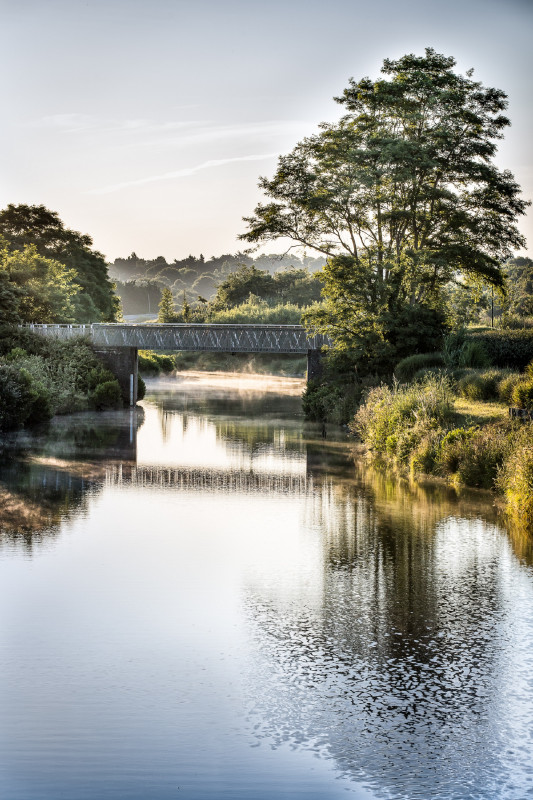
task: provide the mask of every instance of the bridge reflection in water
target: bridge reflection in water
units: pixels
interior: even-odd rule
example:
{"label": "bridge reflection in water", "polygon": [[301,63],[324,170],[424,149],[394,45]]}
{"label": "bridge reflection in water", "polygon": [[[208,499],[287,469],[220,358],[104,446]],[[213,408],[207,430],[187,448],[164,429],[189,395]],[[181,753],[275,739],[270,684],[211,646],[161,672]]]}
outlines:
{"label": "bridge reflection in water", "polygon": [[115,465],[106,469],[106,485],[113,486],[129,485],[145,488],[171,488],[212,492],[257,492],[303,494],[313,491],[315,483],[313,477],[305,472],[301,474],[277,474],[240,470],[227,470],[208,468],[176,468],[145,466],[140,465],[128,468],[123,465]]}

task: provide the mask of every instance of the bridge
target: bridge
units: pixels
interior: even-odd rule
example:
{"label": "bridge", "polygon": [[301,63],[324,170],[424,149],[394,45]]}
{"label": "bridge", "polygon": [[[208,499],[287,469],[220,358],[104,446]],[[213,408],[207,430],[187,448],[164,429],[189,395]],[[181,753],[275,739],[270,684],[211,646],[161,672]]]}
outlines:
{"label": "bridge", "polygon": [[318,377],[321,371],[321,348],[329,343],[328,337],[322,335],[308,336],[302,325],[220,324],[186,323],[175,324],[141,323],[95,323],[90,324],[32,324],[28,326],[30,330],[41,335],[65,340],[80,337],[88,338],[97,353],[119,380],[124,396],[129,399],[130,405],[135,405],[137,398],[138,349],[242,353],[307,354],[307,380]]}

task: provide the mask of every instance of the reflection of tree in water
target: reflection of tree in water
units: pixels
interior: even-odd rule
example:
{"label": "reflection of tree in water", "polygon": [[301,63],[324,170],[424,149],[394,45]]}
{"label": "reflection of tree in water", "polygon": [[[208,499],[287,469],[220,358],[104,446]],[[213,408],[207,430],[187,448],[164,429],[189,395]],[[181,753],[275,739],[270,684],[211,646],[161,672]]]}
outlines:
{"label": "reflection of tree in water", "polygon": [[139,409],[132,412],[116,412],[106,415],[86,414],[58,419],[34,432],[18,435],[3,453],[0,462],[0,546],[20,544],[30,553],[37,544],[57,535],[63,522],[86,509],[86,494],[103,485],[107,465],[120,459],[120,463],[134,464],[136,455],[136,431],[143,423],[143,410]]}
{"label": "reflection of tree in water", "polygon": [[58,535],[61,523],[86,507],[85,497],[92,483],[57,470],[29,463],[19,462],[13,465],[11,471],[2,470],[0,484],[0,548],[6,545],[19,545],[30,554],[36,545],[41,545],[45,540]]}
{"label": "reflection of tree in water", "polygon": [[508,570],[513,559],[508,538],[463,500],[457,503],[445,488],[403,489],[376,474],[363,483],[340,483],[327,478],[308,501],[306,525],[322,531],[324,570],[316,602],[284,603],[255,590],[247,600],[259,653],[261,689],[255,711],[264,722],[259,734],[279,743],[289,741],[325,751],[347,775],[367,781],[377,793],[413,798],[461,798],[472,795],[478,798],[500,797],[506,780],[524,773],[523,754],[510,754],[505,765],[498,762],[505,742],[516,745],[516,709],[510,714],[501,680],[512,620],[503,598],[512,591]]}

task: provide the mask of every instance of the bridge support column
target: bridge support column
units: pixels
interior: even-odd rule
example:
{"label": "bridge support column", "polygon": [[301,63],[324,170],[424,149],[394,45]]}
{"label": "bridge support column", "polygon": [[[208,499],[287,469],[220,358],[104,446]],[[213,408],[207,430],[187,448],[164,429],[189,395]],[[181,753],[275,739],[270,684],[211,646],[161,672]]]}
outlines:
{"label": "bridge support column", "polygon": [[94,349],[96,355],[103,363],[116,377],[119,383],[125,405],[135,406],[137,400],[138,378],[138,349],[133,347],[101,347],[99,346]]}
{"label": "bridge support column", "polygon": [[323,371],[323,359],[321,349],[311,349],[307,351],[307,382],[313,381],[317,381],[321,378]]}

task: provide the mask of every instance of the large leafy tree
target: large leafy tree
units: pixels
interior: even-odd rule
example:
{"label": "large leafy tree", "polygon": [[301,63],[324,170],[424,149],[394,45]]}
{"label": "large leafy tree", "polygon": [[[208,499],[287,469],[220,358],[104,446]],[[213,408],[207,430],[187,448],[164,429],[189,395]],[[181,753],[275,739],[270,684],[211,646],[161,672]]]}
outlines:
{"label": "large leafy tree", "polygon": [[497,142],[510,122],[503,113],[507,104],[505,92],[485,87],[473,79],[471,70],[465,76],[454,72],[455,60],[427,48],[424,56],[407,55],[396,61],[385,60],[380,79],[351,80],[341,97],[335,98],[348,112],[334,125],[323,124],[319,133],[300,142],[289,155],[281,157],[274,178],[259,181],[269,201],[258,205],[242,238],[256,244],[284,237],[329,256],[323,275],[325,310],[313,319],[317,327],[332,334],[340,344],[351,345],[370,335],[379,336],[383,333],[380,319],[408,306],[438,306],[444,285],[459,276],[479,280],[498,288],[505,286],[501,265],[524,241],[515,224],[527,206],[512,175],[493,164]]}
{"label": "large leafy tree", "polygon": [[92,241],[91,237],[66,228],[57,213],[51,211],[42,205],[36,206],[10,204],[0,212],[0,234],[6,241],[11,251],[23,251],[27,245],[32,245],[39,256],[59,262],[72,272],[74,279],[80,290],[72,298],[74,319],[79,322],[102,321],[113,321],[120,307],[108,275],[107,265],[103,256],[92,248]]}
{"label": "large leafy tree", "polygon": [[20,250],[9,251],[4,242],[0,253],[0,310],[3,323],[33,322],[46,323],[69,323],[75,321],[76,299],[80,293],[80,289],[76,282],[76,273],[60,262],[40,255],[34,245],[26,245]]}

